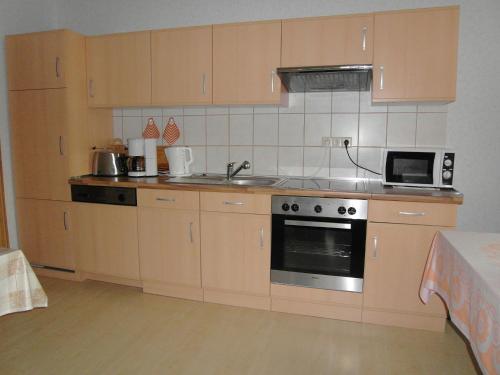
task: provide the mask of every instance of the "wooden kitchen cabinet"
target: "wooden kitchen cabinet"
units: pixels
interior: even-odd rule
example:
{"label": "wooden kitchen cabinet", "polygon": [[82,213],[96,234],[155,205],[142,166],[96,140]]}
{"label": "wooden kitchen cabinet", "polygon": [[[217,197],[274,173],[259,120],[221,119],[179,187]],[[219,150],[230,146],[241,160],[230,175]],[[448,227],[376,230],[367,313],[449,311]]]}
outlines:
{"label": "wooden kitchen cabinet", "polygon": [[202,284],[204,289],[204,297],[205,301],[265,309],[270,309],[270,226],[271,222],[270,215],[263,215],[217,212],[201,212],[201,219]]}
{"label": "wooden kitchen cabinet", "polygon": [[17,210],[17,218],[19,241],[19,245],[31,263],[46,266],[70,270],[75,270],[75,256],[73,242],[73,238],[74,230],[72,220],[73,215],[71,202],[64,202],[34,199],[23,199],[21,198],[16,200]]}
{"label": "wooden kitchen cabinet", "polygon": [[281,42],[281,21],[266,21],[259,22],[213,25],[213,104],[279,104],[281,100],[281,83],[276,73],[276,69],[280,66]]}
{"label": "wooden kitchen cabinet", "polygon": [[150,31],[86,37],[86,53],[88,88],[88,104],[92,107],[111,107],[151,105],[151,54]]}
{"label": "wooden kitchen cabinet", "polygon": [[458,37],[459,7],[421,9],[379,13],[375,13],[374,24],[375,29],[372,98],[374,102],[409,101],[441,101],[448,102],[456,99],[456,84]]}
{"label": "wooden kitchen cabinet", "polygon": [[282,37],[281,66],[286,67],[315,66],[327,66],[349,64],[371,64],[373,55],[373,14],[361,14],[357,15],[320,17],[282,20]]}
{"label": "wooden kitchen cabinet", "polygon": [[194,27],[151,31],[152,93],[152,105],[200,105],[212,103],[212,26]]}
{"label": "wooden kitchen cabinet", "polygon": [[137,207],[84,203],[74,203],[72,222],[74,234],[74,240],[78,270],[83,272],[86,278],[109,281],[132,285],[136,285],[140,278],[138,249],[137,218]]}

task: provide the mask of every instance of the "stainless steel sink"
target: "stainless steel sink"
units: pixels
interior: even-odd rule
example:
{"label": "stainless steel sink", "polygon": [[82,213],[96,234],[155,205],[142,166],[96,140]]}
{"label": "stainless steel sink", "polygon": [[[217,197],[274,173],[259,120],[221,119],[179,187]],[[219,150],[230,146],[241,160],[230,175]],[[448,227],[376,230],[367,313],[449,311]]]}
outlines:
{"label": "stainless steel sink", "polygon": [[252,186],[275,186],[284,180],[278,177],[249,176],[240,176],[234,177],[229,181],[226,176],[220,175],[191,175],[193,176],[181,177],[176,177],[168,179],[168,183],[200,184],[217,185],[229,185]]}

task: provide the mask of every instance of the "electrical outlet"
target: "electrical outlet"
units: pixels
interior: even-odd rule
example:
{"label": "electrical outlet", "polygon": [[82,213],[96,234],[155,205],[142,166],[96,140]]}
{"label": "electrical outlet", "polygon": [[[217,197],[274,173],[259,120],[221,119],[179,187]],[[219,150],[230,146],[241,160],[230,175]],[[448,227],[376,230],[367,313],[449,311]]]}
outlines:
{"label": "electrical outlet", "polygon": [[335,148],[343,148],[345,147],[344,142],[345,141],[347,140],[349,142],[348,147],[352,147],[352,138],[350,137],[331,137],[331,146]]}
{"label": "electrical outlet", "polygon": [[322,146],[327,147],[332,147],[332,139],[333,138],[329,137],[324,136],[323,138],[322,136]]}

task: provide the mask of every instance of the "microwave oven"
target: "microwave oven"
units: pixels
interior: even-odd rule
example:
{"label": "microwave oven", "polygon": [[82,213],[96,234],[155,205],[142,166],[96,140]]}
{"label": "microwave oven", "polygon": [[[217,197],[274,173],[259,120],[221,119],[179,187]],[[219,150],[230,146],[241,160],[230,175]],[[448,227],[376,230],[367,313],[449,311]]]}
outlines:
{"label": "microwave oven", "polygon": [[449,150],[441,149],[430,149],[390,148],[384,150],[383,163],[383,171],[382,176],[384,185],[419,187],[444,188],[453,188],[453,181],[455,161],[455,153]]}

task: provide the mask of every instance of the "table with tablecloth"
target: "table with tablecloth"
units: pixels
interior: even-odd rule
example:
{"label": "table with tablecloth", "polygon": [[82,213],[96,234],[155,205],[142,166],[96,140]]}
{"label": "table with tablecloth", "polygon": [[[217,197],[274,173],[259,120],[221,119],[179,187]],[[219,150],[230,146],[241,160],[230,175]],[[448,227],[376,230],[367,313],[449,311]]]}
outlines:
{"label": "table with tablecloth", "polygon": [[486,374],[500,374],[500,234],[451,231],[438,232],[433,242],[423,277],[420,294],[422,300],[427,303],[433,293],[437,293],[446,303],[451,320],[469,341],[473,352],[482,371]]}
{"label": "table with tablecloth", "polygon": [[39,307],[47,307],[48,303],[47,297],[39,281],[33,271],[29,263],[21,250],[4,249],[0,248],[0,316],[16,312],[29,310]]}

